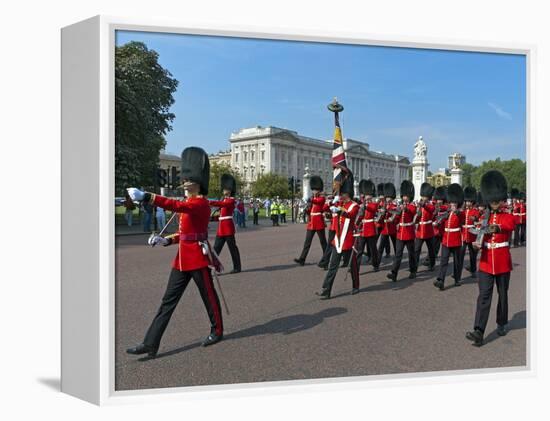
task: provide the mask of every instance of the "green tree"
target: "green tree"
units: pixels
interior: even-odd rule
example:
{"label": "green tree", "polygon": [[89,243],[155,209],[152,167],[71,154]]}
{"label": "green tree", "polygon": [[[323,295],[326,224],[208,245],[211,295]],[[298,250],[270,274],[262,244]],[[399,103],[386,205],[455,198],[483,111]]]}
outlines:
{"label": "green tree", "polygon": [[291,195],[289,191],[288,180],[286,177],[272,173],[267,173],[258,177],[256,181],[252,184],[251,189],[253,197],[268,198],[266,197],[273,198],[277,196],[281,198],[290,198]]}
{"label": "green tree", "polygon": [[507,180],[509,190],[512,188],[517,188],[521,191],[526,191],[526,163],[520,159],[513,159],[504,161],[497,157],[495,160],[484,161],[480,166],[476,167],[472,174],[472,185],[479,190],[481,178],[485,172],[493,169],[502,172]]}
{"label": "green tree", "polygon": [[130,42],[122,46],[116,47],[115,54],[115,187],[117,194],[121,194],[127,186],[150,187],[154,184],[155,171],[158,166],[159,152],[165,145],[164,135],[171,130],[171,123],[176,116],[168,111],[174,102],[173,94],[178,86],[178,81],[158,63],[158,53],[149,49],[143,42]]}
{"label": "green tree", "polygon": [[475,166],[469,163],[465,163],[460,167],[463,171],[463,180],[462,185],[466,187],[467,186],[473,186],[472,176],[476,168]]}
{"label": "green tree", "polygon": [[232,168],[227,164],[212,163],[210,167],[209,195],[209,197],[214,198],[219,198],[223,196],[220,182],[222,174],[230,174],[234,176],[236,180],[237,188],[237,195],[240,195],[242,190],[242,178],[238,172]]}

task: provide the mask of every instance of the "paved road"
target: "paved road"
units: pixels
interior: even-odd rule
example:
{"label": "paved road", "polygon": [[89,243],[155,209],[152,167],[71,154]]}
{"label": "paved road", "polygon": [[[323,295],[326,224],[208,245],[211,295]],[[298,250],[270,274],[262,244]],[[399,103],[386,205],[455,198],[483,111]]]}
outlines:
{"label": "paved road", "polygon": [[[321,255],[320,245],[314,242],[306,265],[301,268],[292,262],[302,248],[304,225],[290,225],[274,228],[267,226],[239,231],[237,239],[243,261],[243,272],[237,275],[224,275],[220,277],[231,314],[224,314],[225,340],[211,347],[202,348],[199,343],[209,332],[209,322],[196,287],[191,282],[166,330],[157,359],[142,361],[125,353],[127,347],[140,342],[159,305],[175,251],[173,247],[151,249],[145,245],[146,236],[117,237],[116,266],[116,390],[251,382],[477,368],[524,366],[526,362],[526,301],[525,248],[512,249],[514,267],[509,294],[510,332],[506,337],[498,337],[495,332],[496,303],[494,299],[487,331],[487,344],[478,349],[463,337],[472,326],[478,287],[473,278],[464,278],[462,287],[454,287],[449,276],[446,291],[439,291],[432,284],[434,273],[420,272],[414,281],[407,280],[407,270],[400,271],[400,281],[393,283],[385,278],[391,261],[384,259],[381,272],[373,273],[370,266],[362,265],[361,294],[350,296],[351,280],[342,269],[337,276],[331,300],[321,301],[313,294],[320,289],[325,272],[315,266]],[[228,249],[224,249],[220,255],[227,269],[231,269]]]}

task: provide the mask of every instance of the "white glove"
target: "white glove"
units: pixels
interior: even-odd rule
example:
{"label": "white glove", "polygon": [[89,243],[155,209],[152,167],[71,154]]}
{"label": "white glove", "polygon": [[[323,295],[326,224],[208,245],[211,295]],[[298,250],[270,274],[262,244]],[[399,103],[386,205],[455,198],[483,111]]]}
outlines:
{"label": "white glove", "polygon": [[155,236],[151,236],[148,240],[148,244],[152,246],[158,245],[159,244],[164,246],[169,244],[169,240],[158,235],[153,235]]}
{"label": "white glove", "polygon": [[335,206],[331,206],[330,209],[331,212],[333,213],[337,213],[341,210],[339,208]]}
{"label": "white glove", "polygon": [[127,191],[131,199],[135,201],[142,201],[144,197],[145,192],[142,191],[136,188],[127,188]]}
{"label": "white glove", "polygon": [[337,203],[340,199],[339,195],[338,195],[334,196],[334,197],[332,201],[333,204]]}

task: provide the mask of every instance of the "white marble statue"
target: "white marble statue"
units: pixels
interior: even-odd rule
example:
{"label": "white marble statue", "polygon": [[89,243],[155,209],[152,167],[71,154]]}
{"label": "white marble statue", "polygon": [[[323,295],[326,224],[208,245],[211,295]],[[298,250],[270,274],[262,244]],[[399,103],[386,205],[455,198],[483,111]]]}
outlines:
{"label": "white marble statue", "polygon": [[419,136],[419,137],[417,141],[414,146],[415,160],[421,160],[426,158],[427,154],[427,147],[423,140],[423,136]]}

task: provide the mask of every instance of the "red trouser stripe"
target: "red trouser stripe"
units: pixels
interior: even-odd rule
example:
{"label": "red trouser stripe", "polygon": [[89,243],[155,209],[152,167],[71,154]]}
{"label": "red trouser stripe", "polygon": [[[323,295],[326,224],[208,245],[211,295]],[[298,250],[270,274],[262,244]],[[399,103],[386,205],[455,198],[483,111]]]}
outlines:
{"label": "red trouser stripe", "polygon": [[214,292],[214,287],[211,275],[207,268],[203,268],[203,277],[205,285],[207,292],[207,296],[214,313],[214,317],[216,324],[216,335],[220,336],[223,332],[223,326],[220,308]]}

